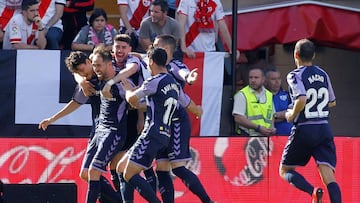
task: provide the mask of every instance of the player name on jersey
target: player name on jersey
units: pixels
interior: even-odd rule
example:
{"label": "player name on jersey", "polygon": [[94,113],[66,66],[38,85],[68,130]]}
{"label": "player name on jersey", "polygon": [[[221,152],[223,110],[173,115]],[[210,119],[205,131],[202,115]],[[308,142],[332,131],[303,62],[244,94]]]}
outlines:
{"label": "player name on jersey", "polygon": [[324,82],[324,77],[320,75],[316,74],[314,75],[310,75],[312,76],[308,77],[308,82],[309,80],[310,84],[317,81]]}

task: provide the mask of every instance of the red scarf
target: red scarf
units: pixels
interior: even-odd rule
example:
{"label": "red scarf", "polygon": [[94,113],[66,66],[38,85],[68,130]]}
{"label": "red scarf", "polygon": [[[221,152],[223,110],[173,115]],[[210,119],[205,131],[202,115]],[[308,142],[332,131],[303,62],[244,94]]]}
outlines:
{"label": "red scarf", "polygon": [[197,6],[195,14],[194,13],[195,22],[190,26],[185,38],[186,43],[186,47],[188,47],[194,40],[200,32],[214,32],[215,26],[213,21],[211,17],[215,12],[217,4],[212,0],[199,0],[197,4]]}
{"label": "red scarf", "polygon": [[200,31],[210,31],[214,29],[215,28],[213,20],[212,21],[211,17],[214,13],[217,5],[216,4],[213,0],[199,0],[197,4],[197,6],[196,11],[194,15],[195,21],[200,29]]}

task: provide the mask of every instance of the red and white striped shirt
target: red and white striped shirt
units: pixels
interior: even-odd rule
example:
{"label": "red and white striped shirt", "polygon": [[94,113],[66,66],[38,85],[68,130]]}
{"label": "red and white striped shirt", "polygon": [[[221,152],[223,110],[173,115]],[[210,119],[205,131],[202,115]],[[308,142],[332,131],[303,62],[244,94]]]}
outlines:
{"label": "red and white striped shirt", "polygon": [[[127,17],[128,17],[130,25],[136,30],[137,30],[140,28],[140,24],[143,19],[149,16],[149,9],[151,5],[152,1],[153,0],[117,0],[117,4],[120,5],[127,5],[128,7]],[[124,26],[124,24],[120,18],[120,26]]]}
{"label": "red and white striped shirt", "polygon": [[8,5],[10,4],[6,1],[2,0],[1,2],[0,0],[0,29],[5,30],[9,21],[13,16],[14,14],[21,13],[21,3],[20,1],[19,5],[13,4],[15,5]]}
{"label": "red and white striped shirt", "polygon": [[190,50],[203,52],[208,51],[216,51],[215,44],[217,38],[216,25],[217,21],[224,19],[225,14],[220,0],[208,0],[208,4],[207,11],[211,13],[211,17],[210,17],[213,22],[215,27],[212,29],[206,29],[206,32],[200,30],[199,26],[195,23],[195,17],[197,6],[198,0],[181,0],[178,8],[176,13],[188,16],[187,17],[187,21],[185,24],[185,31],[186,37],[185,35],[186,46],[192,49]]}
{"label": "red and white striped shirt", "polygon": [[[46,25],[48,24],[51,18],[55,15],[56,11],[56,4],[61,4],[65,5],[66,4],[66,0],[41,0],[39,10],[39,14],[42,19],[43,24]],[[63,30],[63,26],[62,24],[61,17],[53,26],[53,27],[57,27]]]}

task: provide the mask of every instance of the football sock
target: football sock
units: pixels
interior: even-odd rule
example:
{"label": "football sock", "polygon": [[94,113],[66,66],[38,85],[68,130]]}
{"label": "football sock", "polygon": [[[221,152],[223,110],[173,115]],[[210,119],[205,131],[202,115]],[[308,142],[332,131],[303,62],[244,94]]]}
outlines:
{"label": "football sock", "polygon": [[155,193],[148,182],[144,179],[138,174],[137,174],[132,177],[131,178],[128,182],[138,191],[141,196],[149,202],[154,203],[161,203],[161,202],[157,197]]}
{"label": "football sock", "polygon": [[154,171],[152,167],[150,167],[150,168],[143,171],[144,174],[148,183],[149,183],[155,192],[156,194],[157,188],[157,178]]}
{"label": "football sock", "polygon": [[100,179],[100,188],[101,196],[105,198],[106,199],[108,199],[112,201],[121,201],[121,198],[120,193],[116,192],[108,180],[103,176],[101,176]]}
{"label": "football sock", "polygon": [[310,183],[306,181],[304,177],[295,171],[293,170],[289,170],[285,175],[285,180],[296,187],[297,188],[311,195],[312,195],[314,188]]}
{"label": "football sock", "polygon": [[111,179],[116,190],[117,191],[119,192],[120,190],[120,184],[118,175],[115,169],[114,170],[110,170],[111,175]]}
{"label": "football sock", "polygon": [[183,166],[179,167],[178,167],[172,170],[173,173],[181,179],[182,179],[183,183],[189,188],[191,192],[198,196],[200,200],[204,203],[208,203],[210,201],[210,197],[209,197],[200,181],[196,175],[188,169]]}
{"label": "football sock", "polygon": [[174,203],[174,188],[173,184],[169,171],[156,171],[157,176],[158,178],[159,186],[159,190],[162,197],[163,202],[170,203]]}
{"label": "football sock", "polygon": [[119,173],[118,175],[120,182],[120,187],[122,198],[124,203],[132,203],[134,199],[134,187],[132,185],[125,181],[124,176],[123,178],[123,173]]}
{"label": "football sock", "polygon": [[87,195],[86,203],[96,203],[97,200],[99,196],[100,192],[100,181],[96,180],[90,180],[88,184],[88,188]]}
{"label": "football sock", "polygon": [[336,182],[332,182],[328,184],[327,187],[331,202],[332,203],[341,203],[342,201],[341,193],[339,185]]}

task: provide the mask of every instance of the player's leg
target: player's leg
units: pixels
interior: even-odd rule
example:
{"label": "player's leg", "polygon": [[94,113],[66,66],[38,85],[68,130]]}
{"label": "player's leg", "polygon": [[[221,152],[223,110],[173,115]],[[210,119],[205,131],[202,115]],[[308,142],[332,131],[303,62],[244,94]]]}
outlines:
{"label": "player's leg", "polygon": [[155,193],[148,182],[143,178],[139,174],[142,170],[150,167],[157,152],[165,148],[165,146],[161,143],[155,139],[151,139],[151,137],[143,134],[138,139],[134,145],[129,151],[129,160],[126,164],[124,171],[124,179],[128,182],[135,188],[136,188],[141,196],[145,199],[150,202],[160,202]]}
{"label": "player's leg", "polygon": [[191,192],[197,196],[203,203],[207,203],[212,202],[210,198],[197,175],[187,168],[186,167],[187,161],[192,159],[190,151],[191,124],[188,116],[185,110],[179,113],[180,120],[172,122],[172,129],[173,129],[171,138],[169,143],[169,147],[172,146],[172,151],[168,154],[171,164],[172,172],[181,179],[184,184],[189,188]]}
{"label": "player's leg", "polygon": [[175,175],[181,179],[184,184],[188,187],[190,191],[196,195],[203,203],[207,203],[212,202],[212,201],[209,196],[201,182],[197,175],[187,168],[186,167],[186,162],[176,162],[171,164],[172,166],[172,171]]}
{"label": "player's leg", "polygon": [[133,186],[126,181],[125,180],[123,175],[124,173],[124,169],[129,158],[129,154],[127,153],[126,152],[118,162],[117,161],[116,172],[117,172],[120,183],[120,189],[122,198],[124,203],[132,203],[134,200],[134,190]]}
{"label": "player's leg", "polygon": [[[87,182],[88,184],[89,178],[88,174],[89,172],[89,168],[92,160],[97,150],[96,142],[92,139],[91,139],[88,144],[86,152],[84,156],[79,175],[81,179]],[[112,191],[112,188],[107,179],[103,176],[100,177],[101,189],[101,193],[99,201],[101,203],[111,203],[113,200],[110,199],[107,194],[109,190],[109,186]]]}
{"label": "player's leg", "polygon": [[124,177],[127,182],[128,182],[136,188],[137,188],[140,195],[149,202],[160,203],[161,201],[157,198],[156,194],[153,190],[148,182],[138,174],[143,170],[143,168],[130,162],[128,162],[125,169],[124,173]]}
{"label": "player's leg", "polygon": [[289,183],[293,185],[297,188],[311,195],[313,194],[314,188],[302,175],[295,170],[295,167],[287,167],[289,166],[280,165],[280,169],[279,172],[281,177]]}
{"label": "player's leg", "polygon": [[[312,154],[312,149],[310,145],[309,147],[305,144],[308,142],[307,137],[309,128],[302,126],[296,128],[287,140],[289,140],[284,148],[283,152],[280,166],[279,171],[280,176],[285,180],[300,190],[305,192],[312,196],[315,188],[299,173],[295,170],[296,166],[305,166],[310,159]],[[301,131],[301,134],[298,133]]]}
{"label": "player's leg", "polygon": [[151,186],[154,191],[156,192],[158,187],[158,184],[157,177],[152,166],[151,167],[144,170],[143,172],[147,181]]}
{"label": "player's leg", "polygon": [[[106,172],[106,166],[115,155],[119,146],[123,144],[121,141],[121,137],[115,130],[110,132],[97,132],[94,139],[96,142],[97,150],[91,163],[89,170],[89,182],[87,198],[87,203],[95,203],[98,197],[100,192],[104,187],[108,189],[108,194],[110,198],[120,201],[120,195],[108,184],[102,185],[103,181],[101,181],[101,176],[103,172]],[[115,139],[118,142],[114,142]]]}
{"label": "player's leg", "polygon": [[[161,153],[162,155],[157,156],[156,165],[156,172],[159,185],[159,191],[162,197],[163,202],[169,203],[173,203],[175,201],[174,192],[174,187],[172,179],[170,173],[170,163],[167,156],[167,151],[165,150]],[[161,158],[161,157],[165,157],[166,158]]]}
{"label": "player's leg", "polygon": [[341,193],[340,188],[338,184],[335,179],[333,169],[331,168],[327,165],[322,164],[318,166],[319,171],[323,181],[324,185],[326,185],[331,202],[332,203],[341,203],[342,201]]}
{"label": "player's leg", "polygon": [[323,140],[323,144],[316,148],[314,152],[314,157],[318,164],[318,169],[324,185],[327,187],[331,202],[332,203],[341,203],[342,199],[341,195],[341,191],[339,186],[335,179],[334,172],[336,164],[336,151],[335,144],[333,140],[333,136],[330,127],[326,124],[320,126],[320,132],[322,133],[321,137],[328,138]]}

